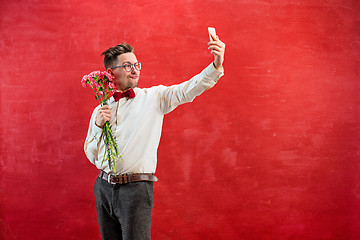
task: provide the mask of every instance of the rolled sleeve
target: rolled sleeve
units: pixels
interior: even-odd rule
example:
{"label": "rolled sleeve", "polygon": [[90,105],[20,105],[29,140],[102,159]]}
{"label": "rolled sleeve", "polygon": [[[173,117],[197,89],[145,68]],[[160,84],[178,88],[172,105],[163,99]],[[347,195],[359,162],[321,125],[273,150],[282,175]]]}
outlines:
{"label": "rolled sleeve", "polygon": [[220,70],[216,69],[213,63],[209,64],[204,70],[205,74],[208,78],[209,79],[214,80],[216,82],[224,75],[224,71],[223,66]]}

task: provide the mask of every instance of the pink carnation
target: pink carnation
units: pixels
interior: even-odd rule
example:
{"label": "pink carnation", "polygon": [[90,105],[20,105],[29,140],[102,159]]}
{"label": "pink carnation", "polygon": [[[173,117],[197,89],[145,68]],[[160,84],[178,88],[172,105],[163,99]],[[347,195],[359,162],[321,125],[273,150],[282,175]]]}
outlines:
{"label": "pink carnation", "polygon": [[116,89],[116,87],[113,81],[114,80],[112,75],[105,71],[101,72],[102,71],[94,71],[86,75],[84,75],[81,81],[82,86],[85,87],[88,85],[94,90],[96,97],[99,101],[101,104],[106,103],[109,98],[109,97]]}
{"label": "pink carnation", "polygon": [[113,81],[113,77],[110,73],[106,72],[104,72],[104,75],[108,77],[110,81]]}

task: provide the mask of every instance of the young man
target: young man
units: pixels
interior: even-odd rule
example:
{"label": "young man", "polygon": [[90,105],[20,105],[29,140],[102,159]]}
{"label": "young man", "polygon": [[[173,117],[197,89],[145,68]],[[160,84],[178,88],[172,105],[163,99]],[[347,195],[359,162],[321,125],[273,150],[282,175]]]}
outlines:
{"label": "young man", "polygon": [[[110,48],[104,52],[104,64],[107,72],[114,76],[114,80],[118,91],[106,106],[97,106],[93,112],[84,146],[85,152],[88,158],[100,171],[94,187],[98,221],[102,239],[150,239],[151,220],[154,201],[153,182],[158,181],[154,175],[157,163],[157,151],[162,129],[163,117],[181,104],[189,102],[206,90],[214,86],[217,81],[223,74],[223,69],[222,65],[224,60],[225,44],[216,36],[212,36],[212,40],[208,44],[208,48],[214,56],[214,61],[199,74],[187,81],[180,84],[167,87],[161,85],[146,89],[137,88],[140,75],[141,64],[137,59],[132,47],[125,43]],[[109,120],[113,135],[116,140],[121,155],[124,161],[117,159],[116,164],[117,176],[114,175],[113,169],[108,166],[106,161],[102,162],[105,150],[102,132],[104,125]]]}

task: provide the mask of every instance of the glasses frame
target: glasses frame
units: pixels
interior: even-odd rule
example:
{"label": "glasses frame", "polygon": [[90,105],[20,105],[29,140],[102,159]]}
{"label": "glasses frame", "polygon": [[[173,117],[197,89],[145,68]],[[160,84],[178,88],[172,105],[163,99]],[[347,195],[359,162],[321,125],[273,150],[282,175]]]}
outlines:
{"label": "glasses frame", "polygon": [[[128,63],[124,64],[120,66],[111,67],[110,69],[118,68],[120,67],[124,67],[124,70],[127,72],[131,72],[134,68],[138,71],[141,71],[142,67],[142,63],[140,62],[135,62],[134,64]],[[130,70],[127,70],[127,66],[130,66]],[[137,64],[137,66],[134,65]],[[139,66],[141,67],[138,67]]]}

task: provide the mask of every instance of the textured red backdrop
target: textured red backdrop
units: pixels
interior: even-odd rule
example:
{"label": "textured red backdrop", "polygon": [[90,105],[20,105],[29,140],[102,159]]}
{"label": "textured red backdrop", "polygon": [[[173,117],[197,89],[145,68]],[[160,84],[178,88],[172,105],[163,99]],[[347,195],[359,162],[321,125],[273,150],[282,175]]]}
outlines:
{"label": "textured red backdrop", "polygon": [[157,174],[160,180],[155,186],[155,202],[152,232],[153,239],[307,239],[337,239],[341,240],[360,239],[360,60],[360,4],[358,0],[275,0],[253,1],[216,0],[200,1],[185,0],[161,1],[139,0],[135,1],[73,0],[1,0],[0,29],[1,102],[0,145],[0,239],[99,239],[93,192],[93,185],[98,171],[88,161],[83,152],[83,142],[86,135],[89,119],[96,102],[90,89],[83,89],[80,83],[81,77],[91,71],[103,69],[100,53],[109,47],[125,41],[134,46],[139,60],[144,63],[139,87],[147,87],[160,84],[168,85],[182,82],[200,71],[213,60],[207,49],[207,26],[215,26],[221,39],[226,42],[225,75],[213,89],[205,93],[191,104],[183,105],[165,117],[163,133],[158,153],[159,161]]}

